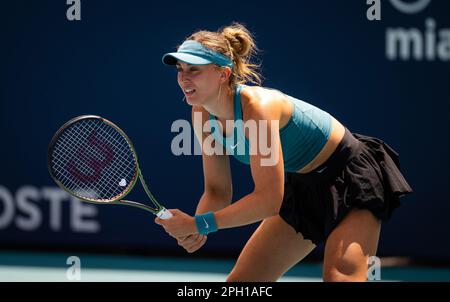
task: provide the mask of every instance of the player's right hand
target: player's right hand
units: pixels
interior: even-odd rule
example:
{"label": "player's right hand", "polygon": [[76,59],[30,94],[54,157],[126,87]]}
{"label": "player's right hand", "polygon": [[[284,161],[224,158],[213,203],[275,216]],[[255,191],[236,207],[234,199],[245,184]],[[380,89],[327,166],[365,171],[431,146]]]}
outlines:
{"label": "player's right hand", "polygon": [[192,253],[196,251],[205,244],[207,237],[207,236],[199,234],[194,234],[183,237],[177,238],[178,245],[182,246],[188,253]]}

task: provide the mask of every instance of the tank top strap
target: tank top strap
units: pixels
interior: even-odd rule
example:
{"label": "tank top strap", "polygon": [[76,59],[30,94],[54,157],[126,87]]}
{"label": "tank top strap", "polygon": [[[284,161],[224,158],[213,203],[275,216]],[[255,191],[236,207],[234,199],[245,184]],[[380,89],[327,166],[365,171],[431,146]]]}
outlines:
{"label": "tank top strap", "polygon": [[238,84],[237,83],[234,98],[233,103],[234,101],[234,120],[243,120],[243,116],[241,102],[241,98],[240,94],[242,87],[242,85]]}

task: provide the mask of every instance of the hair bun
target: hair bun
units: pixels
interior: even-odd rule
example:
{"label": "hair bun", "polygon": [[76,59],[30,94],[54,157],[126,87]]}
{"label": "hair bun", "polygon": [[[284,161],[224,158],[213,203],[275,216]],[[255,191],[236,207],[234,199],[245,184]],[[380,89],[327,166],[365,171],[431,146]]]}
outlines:
{"label": "hair bun", "polygon": [[256,48],[255,42],[253,40],[251,33],[246,29],[244,25],[234,22],[233,24],[222,28],[219,32],[229,41],[231,47],[234,54],[241,57],[247,57],[251,55],[253,50]]}
{"label": "hair bun", "polygon": [[218,29],[217,31],[199,30],[188,36],[185,40],[193,40],[201,43],[206,47],[218,52],[230,58],[233,62],[233,67],[229,82],[230,88],[237,84],[254,83],[257,85],[261,85],[262,81],[262,77],[259,72],[260,64],[252,62],[259,50],[256,45],[251,33],[247,30],[245,26],[234,21],[231,25],[225,26]]}

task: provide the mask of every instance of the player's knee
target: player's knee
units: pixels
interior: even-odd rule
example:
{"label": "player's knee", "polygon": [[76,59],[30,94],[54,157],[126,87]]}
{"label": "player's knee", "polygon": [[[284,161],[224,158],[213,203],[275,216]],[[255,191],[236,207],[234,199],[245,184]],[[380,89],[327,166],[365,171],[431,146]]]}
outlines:
{"label": "player's knee", "polygon": [[344,257],[336,259],[328,263],[324,268],[323,277],[324,281],[331,282],[338,282],[361,281],[365,281],[367,274],[367,262],[362,258],[354,256],[356,257]]}
{"label": "player's knee", "polygon": [[338,269],[334,268],[332,268],[324,270],[323,275],[323,281],[326,282],[344,282],[348,281],[348,276],[340,272]]}
{"label": "player's knee", "polygon": [[323,274],[323,281],[326,282],[362,282],[367,280],[367,275],[364,270],[358,269],[351,267],[340,267],[338,268],[335,266],[324,269]]}

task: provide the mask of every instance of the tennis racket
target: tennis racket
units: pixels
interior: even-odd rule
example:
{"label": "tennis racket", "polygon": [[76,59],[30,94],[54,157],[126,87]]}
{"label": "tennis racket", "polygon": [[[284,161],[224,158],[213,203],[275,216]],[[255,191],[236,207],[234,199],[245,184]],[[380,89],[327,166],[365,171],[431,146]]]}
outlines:
{"label": "tennis racket", "polygon": [[[130,139],[118,126],[104,118],[93,115],[84,115],[72,119],[63,125],[54,135],[49,145],[48,152],[48,166],[50,174],[59,187],[81,200],[92,203],[126,205],[139,208],[150,212],[163,219],[172,217],[171,213],[161,205],[157,201],[148,188],[142,175],[138,162],[136,151]],[[122,199],[135,187],[138,177],[153,206],[142,204],[138,202]]]}

